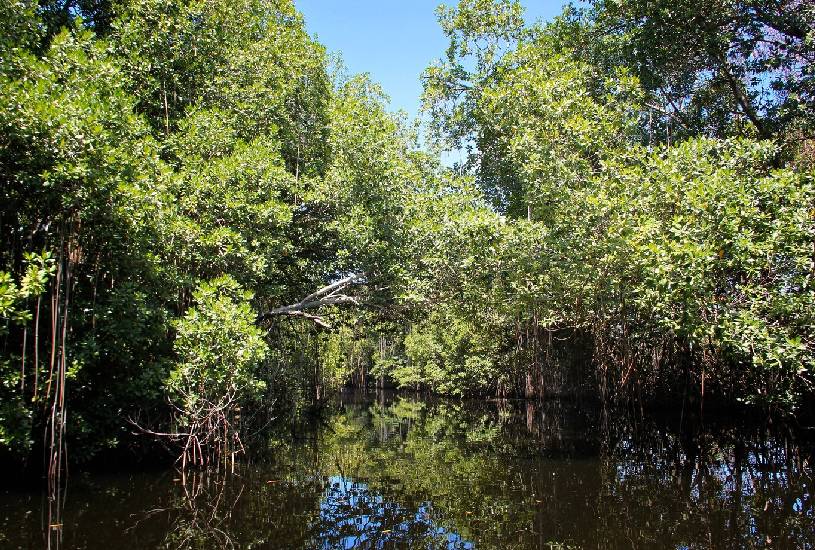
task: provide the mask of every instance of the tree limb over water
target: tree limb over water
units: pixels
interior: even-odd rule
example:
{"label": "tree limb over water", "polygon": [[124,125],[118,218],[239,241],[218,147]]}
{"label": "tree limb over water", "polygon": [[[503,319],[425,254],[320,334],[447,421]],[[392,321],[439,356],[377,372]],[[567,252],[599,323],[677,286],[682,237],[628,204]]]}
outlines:
{"label": "tree limb over water", "polygon": [[359,305],[357,298],[340,293],[352,284],[362,279],[361,274],[353,274],[319,289],[296,303],[276,308],[259,315],[256,321],[261,322],[280,315],[297,316],[312,320],[317,324],[325,328],[331,327],[322,317],[305,312],[306,310],[317,309],[324,306],[345,304],[349,303]]}

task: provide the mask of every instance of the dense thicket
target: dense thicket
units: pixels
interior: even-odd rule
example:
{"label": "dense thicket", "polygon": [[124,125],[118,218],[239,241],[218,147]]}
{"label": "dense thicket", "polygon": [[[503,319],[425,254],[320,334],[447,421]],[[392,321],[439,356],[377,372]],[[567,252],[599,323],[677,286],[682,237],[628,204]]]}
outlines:
{"label": "dense thicket", "polygon": [[[466,164],[443,170],[434,155],[419,150],[415,128],[386,111],[386,98],[374,83],[330,66],[324,49],[307,34],[291,0],[121,0],[106,2],[8,0],[0,8],[0,240],[0,444],[4,454],[24,458],[67,441],[75,460],[133,442],[132,433],[159,432],[194,461],[240,451],[242,438],[275,416],[344,383],[387,383],[457,395],[487,394],[536,396],[567,390],[576,364],[582,389],[647,399],[665,394],[710,393],[792,411],[812,389],[815,352],[815,189],[813,185],[813,12],[806,2],[711,2],[704,10],[692,2],[596,2],[586,11],[568,10],[552,24],[527,26],[516,1],[465,0],[438,13],[451,47],[424,75],[426,115],[436,144],[469,151]],[[335,281],[348,279],[343,296],[322,293],[321,309],[283,309]],[[563,367],[563,339],[573,343],[571,367]]]}
{"label": "dense thicket", "polygon": [[[556,366],[547,361],[551,340],[579,334],[593,351],[595,381],[612,395],[650,399],[663,394],[711,394],[791,410],[812,390],[815,253],[813,208],[812,119],[815,103],[812,93],[814,21],[811,7],[800,2],[596,2],[584,11],[569,9],[551,25],[525,27],[518,2],[463,0],[456,9],[441,8],[440,21],[451,42],[445,59],[425,72],[425,103],[440,142],[470,151],[465,167],[492,207],[457,208],[434,218],[444,236],[420,259],[431,267],[434,316],[461,329],[437,335],[432,319],[414,328],[406,344],[413,366],[407,379],[421,378],[433,385],[450,373],[478,373],[486,358],[499,379],[465,376],[465,388],[501,388],[501,380],[530,396],[546,393],[545,379]],[[464,344],[459,354],[450,356],[451,339]]]}
{"label": "dense thicket", "polygon": [[257,313],[299,299],[343,272],[364,273],[367,286],[388,286],[400,190],[432,169],[412,147],[413,136],[385,111],[381,92],[363,77],[349,78],[329,69],[324,49],[309,37],[291,1],[262,0],[199,2],[130,1],[106,3],[40,3],[25,0],[3,3],[0,96],[2,200],[0,204],[0,313],[2,320],[0,443],[5,451],[25,458],[38,446],[57,447],[66,427],[74,459],[89,458],[101,449],[118,446],[143,429],[171,434],[186,445],[182,434],[199,433],[197,459],[209,446],[233,448],[242,425],[267,421],[268,405],[276,399],[289,406],[314,381],[316,333],[310,323],[282,322],[256,323]]}

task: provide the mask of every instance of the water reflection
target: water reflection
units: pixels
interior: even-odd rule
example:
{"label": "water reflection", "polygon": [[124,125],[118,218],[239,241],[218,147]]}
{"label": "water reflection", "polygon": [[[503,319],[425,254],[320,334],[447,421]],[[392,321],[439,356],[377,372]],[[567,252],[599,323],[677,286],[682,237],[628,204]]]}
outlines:
{"label": "water reflection", "polygon": [[[587,548],[806,548],[815,545],[815,505],[813,501],[813,443],[792,429],[745,423],[694,424],[676,419],[654,422],[622,420],[579,403],[554,401],[543,404],[520,402],[461,403],[404,398],[380,399],[349,395],[319,422],[300,422],[293,431],[296,437],[270,441],[271,461],[242,466],[235,475],[200,472],[186,476],[171,473],[72,477],[63,515],[62,546],[68,548]],[[33,548],[47,546],[49,526],[40,521],[40,494],[7,492],[0,496],[0,548]]]}
{"label": "water reflection", "polygon": [[328,479],[328,485],[320,505],[320,547],[326,549],[426,547],[430,548],[465,549],[475,548],[473,544],[456,533],[434,524],[432,520],[433,512],[432,503],[423,503],[411,510],[395,502],[390,502],[380,495],[370,490],[367,484],[355,482],[340,476],[333,476]]}

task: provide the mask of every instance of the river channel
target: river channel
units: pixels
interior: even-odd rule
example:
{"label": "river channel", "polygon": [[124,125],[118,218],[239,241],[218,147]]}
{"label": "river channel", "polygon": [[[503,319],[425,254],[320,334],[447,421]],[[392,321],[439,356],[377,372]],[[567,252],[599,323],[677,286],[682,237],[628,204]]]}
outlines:
{"label": "river channel", "polygon": [[122,549],[127,548],[405,548],[488,549],[535,548],[811,548],[815,543],[813,440],[805,429],[744,419],[736,422],[674,415],[659,420],[629,419],[576,401],[536,403],[517,401],[462,402],[370,394],[343,396],[319,416],[293,423],[290,434],[269,441],[269,459],[236,466],[235,472],[193,472],[183,475],[175,470],[136,473],[72,474],[58,514],[40,492],[7,489],[0,494],[0,548]]}

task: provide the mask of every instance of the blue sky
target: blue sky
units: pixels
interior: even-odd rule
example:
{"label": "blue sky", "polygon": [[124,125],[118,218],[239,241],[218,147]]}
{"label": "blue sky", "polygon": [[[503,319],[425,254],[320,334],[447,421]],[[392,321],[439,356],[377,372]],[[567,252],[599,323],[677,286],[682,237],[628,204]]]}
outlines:
{"label": "blue sky", "polygon": [[[308,31],[332,52],[340,52],[350,73],[370,73],[374,81],[379,82],[390,97],[392,110],[404,109],[412,117],[417,114],[421,89],[419,77],[424,68],[444,54],[447,43],[436,19],[435,8],[439,4],[455,5],[455,0],[295,0],[296,6],[304,15]],[[523,0],[529,22],[538,19],[548,20],[560,13],[567,0]]]}

